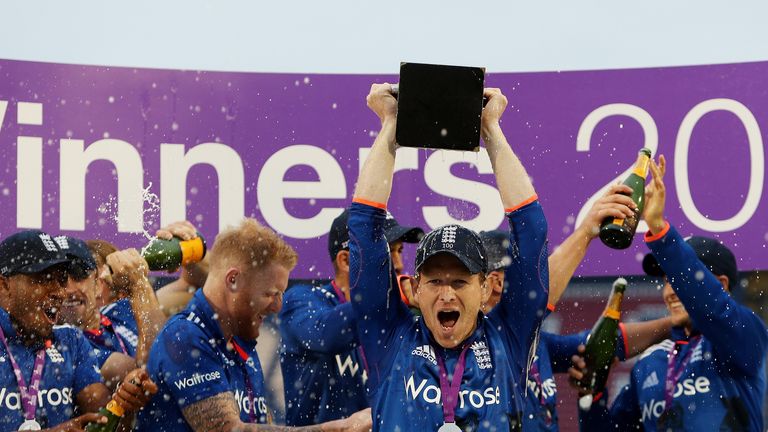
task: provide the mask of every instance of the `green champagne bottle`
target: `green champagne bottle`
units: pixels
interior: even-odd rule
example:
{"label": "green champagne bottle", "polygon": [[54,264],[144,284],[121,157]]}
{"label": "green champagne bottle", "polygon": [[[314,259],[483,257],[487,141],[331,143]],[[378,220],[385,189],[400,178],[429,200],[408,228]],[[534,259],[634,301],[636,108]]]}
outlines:
{"label": "green champagne bottle", "polygon": [[120,407],[118,403],[111,399],[110,402],[104,407],[99,410],[98,414],[107,418],[108,422],[105,424],[91,423],[86,426],[85,431],[88,432],[114,432],[117,428],[124,415],[124,410]]}
{"label": "green champagne bottle", "polygon": [[580,398],[579,404],[582,409],[589,409],[593,399],[593,395],[604,390],[608,375],[615,356],[617,335],[619,324],[621,305],[627,282],[624,278],[618,278],[614,282],[607,306],[603,314],[593,327],[587,339],[584,356],[587,369],[585,376],[581,381],[582,386],[590,390],[592,394]]}
{"label": "green champagne bottle", "polygon": [[601,224],[599,235],[600,238],[605,245],[614,249],[625,249],[630,246],[638,225],[644,206],[644,195],[645,183],[650,164],[651,152],[649,148],[642,148],[639,152],[636,164],[632,172],[622,184],[629,186],[633,191],[630,196],[636,205],[637,209],[632,217],[624,218],[619,218],[609,217],[605,218]]}
{"label": "green champagne bottle", "polygon": [[147,262],[150,270],[155,271],[159,270],[174,271],[183,265],[199,262],[205,256],[206,250],[206,244],[204,239],[200,233],[197,233],[197,237],[189,240],[182,240],[177,237],[168,240],[156,238],[151,241],[141,250],[141,254]]}

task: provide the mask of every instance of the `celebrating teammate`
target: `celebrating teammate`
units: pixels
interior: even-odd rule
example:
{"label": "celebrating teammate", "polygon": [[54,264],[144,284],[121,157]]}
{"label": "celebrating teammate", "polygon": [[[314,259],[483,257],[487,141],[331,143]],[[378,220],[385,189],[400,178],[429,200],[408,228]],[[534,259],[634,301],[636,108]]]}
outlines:
{"label": "celebrating teammate", "polygon": [[350,240],[350,283],[359,336],[366,355],[373,402],[373,426],[375,431],[409,430],[508,430],[519,427],[520,396],[530,352],[547,302],[548,274],[547,270],[546,221],[528,176],[507,142],[499,125],[499,119],[506,106],[506,97],[497,89],[485,89],[488,102],[482,114],[482,135],[495,173],[498,187],[510,224],[510,242],[516,252],[507,273],[509,285],[498,306],[486,317],[481,313],[481,305],[489,296],[485,276],[487,262],[482,243],[476,233],[459,225],[447,225],[434,230],[423,238],[417,251],[414,293],[423,316],[415,319],[401,301],[384,231],[386,218],[386,205],[391,192],[395,154],[396,103],[389,84],[374,84],[367,99],[369,107],[380,117],[382,127],[360,174],[349,218]]}
{"label": "celebrating teammate", "polygon": [[[553,374],[567,372],[573,355],[577,354],[580,346],[586,343],[589,329],[578,333],[564,335],[542,332],[528,376],[523,423],[523,431],[559,431],[557,411],[557,387]],[[612,189],[595,204],[582,224],[548,259],[551,271],[549,300],[553,302],[552,291],[557,284],[565,288],[580,259],[574,262],[571,258],[581,256],[597,233],[600,222],[606,215],[629,210],[623,202],[629,197],[618,194]],[[617,335],[616,356],[621,361],[635,356],[653,344],[662,340],[668,335],[672,322],[669,317],[645,322],[619,323],[620,330]],[[507,234],[501,231],[481,232],[489,263],[487,279],[489,287],[493,293],[482,309],[487,313],[497,304],[506,285],[504,271],[511,261]],[[555,281],[556,277],[564,280]]]}
{"label": "celebrating teammate", "polygon": [[[177,431],[216,432],[232,431],[293,430],[289,428],[256,425],[270,423],[270,412],[266,405],[264,377],[255,348],[260,326],[265,317],[280,310],[290,271],[296,265],[297,255],[277,234],[252,219],[246,219],[238,226],[220,232],[210,253],[210,272],[202,289],[197,291],[185,310],[171,318],[160,333],[151,351],[147,370],[161,389],[139,416],[141,427],[162,432]],[[365,428],[370,424],[370,413],[364,412],[359,415],[324,424],[322,428],[313,426],[297,430],[338,430],[358,424]]]}
{"label": "celebrating teammate", "polygon": [[[334,269],[334,280],[321,286],[305,285],[296,285],[287,290],[279,317],[282,342],[280,357],[286,400],[286,424],[291,425],[307,425],[349,416],[356,412],[369,406],[365,388],[366,374],[356,333],[349,288],[349,257],[348,210],[333,220],[328,239],[328,249]],[[403,265],[401,255],[404,242],[416,244],[424,232],[419,228],[402,226],[389,214],[385,222],[384,235],[389,245],[390,255],[395,271],[401,274]]]}
{"label": "celebrating teammate", "polygon": [[[60,238],[55,239],[42,231],[28,230],[13,235],[0,242],[0,381],[0,430],[38,430],[49,427],[51,431],[68,431],[81,430],[87,423],[107,421],[94,412],[106,404],[110,397],[110,392],[101,380],[91,346],[79,330],[71,327],[53,327],[64,300],[71,259],[67,256],[68,244]],[[126,412],[135,411],[148,401],[146,391],[153,391],[153,386],[143,371],[137,370],[129,374],[114,396]]]}
{"label": "celebrating teammate", "polygon": [[107,256],[105,262],[111,273],[110,277],[117,288],[129,296],[121,301],[127,302],[127,307],[110,306],[114,309],[126,309],[131,315],[130,319],[122,318],[119,324],[114,322],[99,310],[97,298],[102,291],[98,283],[99,273],[98,266],[90,250],[82,240],[72,237],[58,236],[54,240],[67,246],[66,255],[71,261],[65,296],[58,319],[59,323],[72,325],[80,329],[94,347],[101,374],[108,386],[112,388],[125,377],[128,372],[146,363],[149,349],[165,319],[160,309],[152,287],[147,278],[147,264],[135,248],[114,252]]}
{"label": "celebrating teammate", "polygon": [[[703,237],[684,238],[664,219],[665,187],[663,180],[666,159],[660,155],[659,165],[651,161],[652,181],[647,189],[644,218],[650,227],[645,239],[651,252],[643,261],[643,268],[648,274],[664,277],[663,297],[672,318],[681,324],[673,329],[671,338],[647,350],[633,368],[629,384],[623,389],[609,410],[603,398],[588,411],[580,411],[581,428],[586,431],[615,430],[675,431],[694,430],[763,431],[761,410],[765,389],[765,359],[768,348],[768,335],[765,324],[750,310],[732,298],[729,293],[739,285],[735,255],[726,247],[715,239]],[[583,360],[575,358],[577,368],[584,368]]]}

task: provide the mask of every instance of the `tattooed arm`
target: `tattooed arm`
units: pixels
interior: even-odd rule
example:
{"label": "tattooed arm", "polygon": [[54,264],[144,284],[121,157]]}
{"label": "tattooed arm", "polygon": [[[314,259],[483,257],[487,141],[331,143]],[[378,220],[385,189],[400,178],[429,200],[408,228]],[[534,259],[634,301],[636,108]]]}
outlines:
{"label": "tattooed arm", "polygon": [[[283,431],[306,432],[364,431],[370,430],[370,410],[364,410],[347,419],[333,421],[314,426],[296,427],[250,424],[243,423],[239,417],[237,405],[234,396],[231,392],[224,392],[188,406],[183,409],[183,415],[190,427],[196,432],[272,432]],[[361,418],[367,419],[361,422]]]}

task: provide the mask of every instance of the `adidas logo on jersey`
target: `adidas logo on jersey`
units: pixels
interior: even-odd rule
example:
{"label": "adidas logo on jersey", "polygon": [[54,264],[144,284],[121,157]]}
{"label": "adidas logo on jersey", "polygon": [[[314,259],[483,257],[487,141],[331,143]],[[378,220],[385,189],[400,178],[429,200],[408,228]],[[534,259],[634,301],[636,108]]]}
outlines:
{"label": "adidas logo on jersey", "polygon": [[648,388],[653,387],[659,384],[659,380],[655,371],[645,379],[642,385],[642,389],[644,390]]}
{"label": "adidas logo on jersey", "polygon": [[[124,326],[118,325],[113,327],[116,334],[120,335],[125,341],[135,348],[138,346],[138,335],[136,334],[130,329]],[[199,325],[204,326],[202,323]]]}
{"label": "adidas logo on jersey", "polygon": [[65,361],[63,357],[59,351],[58,351],[54,345],[46,349],[47,354],[52,363],[62,363]]}
{"label": "adidas logo on jersey", "polygon": [[428,345],[418,346],[412,351],[412,355],[422,357],[430,361],[433,365],[437,365],[434,349],[433,350],[432,346],[427,344]]}

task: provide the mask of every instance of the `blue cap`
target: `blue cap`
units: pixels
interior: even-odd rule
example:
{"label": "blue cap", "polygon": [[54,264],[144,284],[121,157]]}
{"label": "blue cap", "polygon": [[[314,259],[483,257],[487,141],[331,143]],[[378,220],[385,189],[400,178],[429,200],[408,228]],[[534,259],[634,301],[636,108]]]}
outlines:
{"label": "blue cap", "polygon": [[7,277],[19,274],[33,274],[42,272],[47,269],[58,264],[67,263],[71,261],[57,239],[40,230],[24,230],[8,237],[0,243],[0,275]]}

